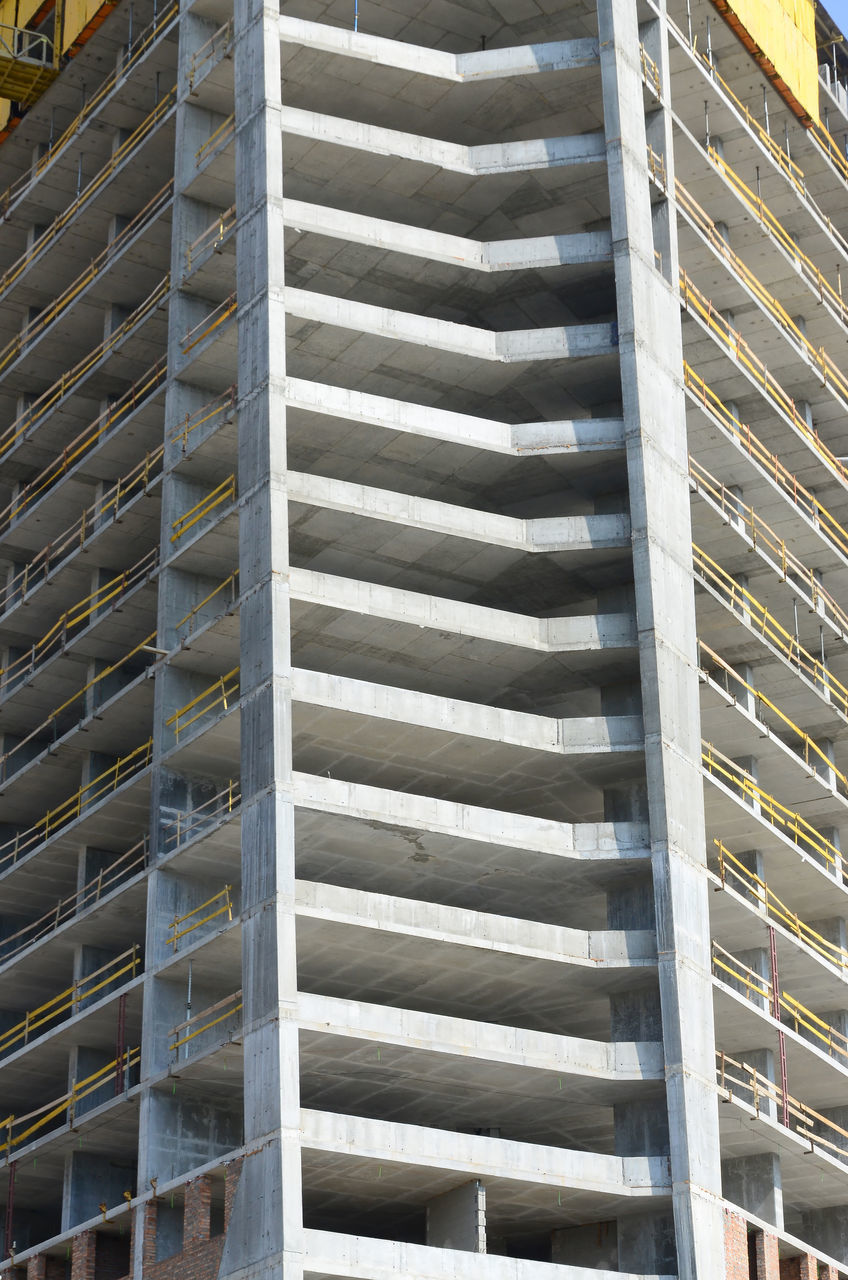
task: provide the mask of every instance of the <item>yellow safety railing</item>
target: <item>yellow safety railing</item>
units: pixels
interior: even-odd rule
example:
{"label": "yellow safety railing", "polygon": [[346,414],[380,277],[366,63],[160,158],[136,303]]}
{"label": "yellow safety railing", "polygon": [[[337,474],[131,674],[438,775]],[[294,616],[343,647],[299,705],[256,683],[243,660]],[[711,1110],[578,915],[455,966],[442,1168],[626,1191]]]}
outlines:
{"label": "yellow safety railing", "polygon": [[221,414],[228,415],[224,418],[225,422],[229,420],[236,407],[236,385],[232,385],[222,393],[202,406],[191,414],[186,414],[184,421],[181,425],[170,437],[170,443],[181,443],[183,454],[187,453],[190,434]]}
{"label": "yellow safety railing", "polygon": [[227,915],[228,923],[233,921],[232,885],[225,885],[223,889],[190,911],[180,916],[175,916],[169,928],[169,936],[167,940],[176,952],[180,939],[193,932],[205,924],[223,915]]}
{"label": "yellow safety railing", "polygon": [[33,186],[53,161],[78,135],[83,125],[97,110],[108,97],[118,82],[126,77],[180,12],[178,0],[171,0],[134,42],[129,56],[111,72],[86,101],[81,109],[35,164],[11,184],[0,197],[0,213],[5,214],[12,202]]}
{"label": "yellow safety railing", "polygon": [[179,811],[175,814],[162,820],[161,826],[165,842],[177,847],[189,841],[198,832],[206,830],[219,819],[228,816],[240,808],[241,800],[240,779],[230,779],[226,785],[207,801],[191,810]]}
{"label": "yellow safety railing", "polygon": [[[836,781],[840,792],[848,798],[848,778],[830,759],[822,748],[801,728],[792,721],[776,704],[743,678],[705,642],[698,640],[701,656],[701,669],[704,675],[720,687],[731,698],[738,701],[738,692],[743,689],[750,695],[753,705],[753,714],[765,724],[771,716],[797,741],[785,742],[810,770],[823,766]],[[719,672],[724,679],[718,678]]]}
{"label": "yellow safety railing", "polygon": [[[822,606],[844,632],[848,626],[848,616],[816,578],[815,571],[804,565],[787,547],[784,540],[747,504],[727,489],[723,482],[717,480],[690,455],[689,460],[690,475],[698,491],[709,500],[748,537],[753,547],[762,554],[764,548],[774,559],[774,566],[785,580],[790,572],[807,593],[813,608]],[[841,553],[848,558],[848,534],[830,514],[803,486],[798,486],[798,504],[820,527],[827,530],[829,539]],[[809,511],[806,507],[807,497],[812,505]]]}
{"label": "yellow safety railing", "polygon": [[[760,440],[747,425],[742,423],[688,363],[684,361],[684,383],[692,401],[709,414],[710,418],[737,442],[769,478],[779,485],[783,492],[811,519],[820,523],[828,538],[833,525],[837,534],[837,545],[841,546],[848,536],[842,526],[798,480]],[[848,473],[840,462],[805,424],[803,431],[797,431],[802,439],[820,454],[825,463],[835,471],[840,479],[848,483]]]}
{"label": "yellow safety railing", "polygon": [[227,56],[233,45],[233,19],[229,18],[192,56],[189,68],[189,90],[193,90],[202,73],[211,64],[218,61]]}
{"label": "yellow safety railing", "polygon": [[[848,1037],[811,1011],[799,1001],[784,991],[779,991],[777,1003],[781,1012],[780,1022],[790,1026],[798,1034],[804,1033],[818,1041],[828,1051],[848,1061]],[[774,988],[772,983],[741,962],[713,940],[712,947],[712,965],[717,977],[726,984],[728,977],[743,987],[745,998],[755,1004],[757,996],[767,1001],[769,1012],[774,1013]]]}
{"label": "yellow safety railing", "polygon": [[89,537],[99,532],[123,510],[128,502],[146,491],[150,485],[161,473],[163,446],[146,455],[126,476],[122,477],[94,503],[83,511],[80,517],[68,528],[51,541],[0,590],[0,615],[45,580],[52,571],[73,552],[84,546]]}
{"label": "yellow safety railing", "polygon": [[149,580],[158,565],[158,548],[151,548],[140,560],[65,611],[45,634],[5,668],[0,668],[0,689],[11,680],[30,676],[49,659],[62,650],[75,635],[96,618],[100,611],[126,596],[138,586]]}
{"label": "yellow safety railing", "polygon": [[5,870],[10,865],[15,865],[21,857],[31,852],[56,832],[77,819],[88,809],[114,792],[123,784],[147,768],[152,759],[152,737],[117,761],[93,779],[80,788],[71,796],[54,809],[49,810],[34,824],[0,845],[0,870]]}
{"label": "yellow safety railing", "polygon": [[643,43],[640,43],[639,49],[640,53],[640,63],[644,82],[657,101],[661,101],[662,97],[661,79],[657,63],[647,52]]}
{"label": "yellow safety railing", "polygon": [[126,1080],[130,1070],[140,1063],[140,1048],[136,1047],[127,1050],[118,1058],[81,1080],[74,1083],[70,1091],[42,1107],[23,1116],[9,1115],[0,1121],[0,1134],[5,1134],[5,1140],[0,1143],[0,1153],[10,1151],[35,1135],[55,1120],[60,1119],[72,1125],[74,1121],[76,1105],[83,1099],[120,1076]]}
{"label": "yellow safety railing", "polygon": [[817,1147],[842,1160],[848,1159],[848,1132],[833,1121],[810,1108],[782,1090],[779,1086],[750,1065],[736,1060],[722,1051],[717,1051],[717,1082],[720,1089],[728,1095],[728,1101],[733,1101],[738,1092],[744,1095],[740,1100],[752,1106],[757,1114],[763,1109],[768,1113],[774,1109],[776,1114],[784,1114],[786,1126],[808,1140],[811,1149]]}
{"label": "yellow safety railing", "polygon": [[41,418],[58,404],[104,358],[153,313],[167,299],[170,289],[170,277],[166,275],[147,298],[143,301],[127,319],[71,369],[67,371],[32,403],[0,436],[0,458],[9,451]]}
{"label": "yellow safety railing", "polygon": [[235,203],[216,218],[188,247],[186,251],[186,273],[189,273],[198,262],[219,248],[224,242],[236,224],[236,216]]}
{"label": "yellow safety railing", "polygon": [[188,703],[182,707],[166,720],[166,725],[173,726],[177,743],[181,734],[195,722],[220,706],[227,712],[232,701],[239,697],[239,667],[221,676]]}
{"label": "yellow safety railing", "polygon": [[789,633],[757,599],[695,544],[693,544],[693,567],[696,574],[715,594],[726,607],[730,609],[768,642],[810,683],[822,691],[841,714],[848,715],[848,690],[821,661],[816,658]]}
{"label": "yellow safety railing", "polygon": [[822,124],[812,120],[807,131],[809,137],[811,137],[820,153],[825,155],[843,182],[848,181],[848,160],[839,144]]}
{"label": "yellow safety railing", "polygon": [[229,602],[226,607],[226,611],[232,608],[238,598],[237,586],[240,573],[236,570],[219,584],[191,609],[192,610],[175,624],[175,629],[178,633],[182,627],[187,627],[183,638],[192,634],[199,616],[204,607],[221,593],[229,591]]}
{"label": "yellow safety railing", "polygon": [[765,366],[742,337],[690,280],[685,271],[680,272],[680,293],[683,306],[696,317],[718,342],[725,353],[748,373],[771,401],[799,432],[812,441],[816,440],[817,451],[830,462],[841,479],[848,483],[848,472],[810,430],[792,399]]}
{"label": "yellow safety railing", "polygon": [[[169,1034],[170,1042],[169,1046],[171,1053],[178,1054],[179,1049],[193,1041],[199,1036],[215,1027],[231,1019],[243,1009],[242,990],[229,995],[173,1028]],[[229,1031],[229,1039],[238,1028],[238,1024],[231,1024]]]}
{"label": "yellow safety railing", "polygon": [[752,806],[752,811],[806,853],[819,860],[823,859],[832,867],[841,866],[841,856],[832,842],[798,814],[782,804],[761,788],[747,771],[708,742],[702,742],[702,768],[706,776],[721,783]]}
{"label": "yellow safety railing", "polygon": [[743,864],[724,844],[720,839],[714,838],[713,842],[718,852],[718,868],[722,887],[729,885],[755,901],[768,917],[785,928],[804,946],[843,971],[848,969],[848,950],[825,938],[790,909],[769,887],[767,882]]}
{"label": "yellow safety railing", "polygon": [[55,241],[80,209],[86,205],[127,158],[131,156],[147,137],[154,131],[173,108],[176,100],[176,85],[169,90],[152,111],[133,132],[112,154],[98,174],[90,181],[77,198],[59,214],[25,254],[18,258],[0,277],[0,298],[10,288],[32,262],[51,244]]}
{"label": "yellow safety railing", "polygon": [[5,964],[23,951],[52,934],[68,921],[100,901],[112,891],[146,868],[149,854],[149,838],[145,835],[140,841],[105,868],[72,895],[59,901],[56,907],[0,941],[0,963]]}
{"label": "yellow safety railing", "polygon": [[191,508],[174,520],[171,526],[173,531],[170,539],[172,543],[183,537],[186,532],[214,510],[220,505],[234,501],[236,494],[235,473],[229,476]]}
{"label": "yellow safety railing", "polygon": [[33,1010],[27,1012],[23,1019],[0,1034],[0,1055],[4,1055],[20,1044],[26,1044],[32,1036],[69,1014],[74,1015],[81,1004],[121,979],[132,980],[141,967],[140,947],[136,944],[93,972],[76,981],[69,987]]}
{"label": "yellow safety railing", "polygon": [[181,346],[185,355],[212,333],[230,317],[234,314],[237,308],[237,299],[235,291],[219,304],[184,335]]}
{"label": "yellow safety railing", "polygon": [[63,292],[26,324],[19,334],[0,351],[0,371],[8,365],[61,315],[146,224],[155,220],[170,199],[173,187],[173,178],[165,185],[148,203],[90,263],[85,269]]}
{"label": "yellow safety railing", "polygon": [[167,372],[167,361],[163,358],[155,363],[128,391],[99,415],[97,419],[65,447],[61,454],[31,481],[22,488],[14,499],[0,514],[0,533],[4,532],[21,515],[60,480],[72,467],[92,450],[110,430],[123,424],[130,412],[162,386]]}
{"label": "yellow safety railing", "polygon": [[235,115],[230,113],[195,152],[195,161],[198,166],[218,150],[226,145],[235,134]]}
{"label": "yellow safety railing", "polygon": [[[20,751],[25,749],[30,742],[37,741],[44,731],[52,729],[54,741],[58,730],[60,721],[66,711],[79,702],[83,702],[87,694],[101,682],[105,680],[130,660],[149,649],[156,638],[155,632],[148,636],[121,658],[106,667],[57,707],[52,710],[46,718],[11,748],[0,756],[0,781],[6,781],[8,775],[8,762]],[[85,709],[81,718],[85,717]]]}

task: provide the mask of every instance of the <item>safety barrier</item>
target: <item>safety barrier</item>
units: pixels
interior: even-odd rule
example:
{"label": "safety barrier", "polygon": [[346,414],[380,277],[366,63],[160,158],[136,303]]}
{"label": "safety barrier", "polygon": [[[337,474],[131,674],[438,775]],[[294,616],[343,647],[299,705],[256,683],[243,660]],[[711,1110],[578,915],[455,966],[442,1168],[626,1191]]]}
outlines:
{"label": "safety barrier", "polygon": [[226,1022],[230,1023],[226,1039],[231,1039],[240,1028],[240,1022],[231,1022],[243,1008],[243,994],[240,990],[231,994],[188,1019],[174,1027],[169,1034],[169,1050],[175,1058],[179,1056],[179,1050],[191,1043],[204,1033]]}
{"label": "safety barrier", "polygon": [[236,216],[235,203],[217,217],[188,247],[186,251],[186,274],[190,273],[192,269],[200,261],[213,252],[220,248],[236,224]]}
{"label": "safety barrier", "polygon": [[723,843],[720,839],[714,838],[713,843],[718,853],[718,868],[722,887],[729,885],[756,902],[768,918],[779,924],[792,934],[801,944],[841,970],[848,970],[848,950],[825,938],[797,915],[769,888],[767,882],[743,864]]}
{"label": "safety barrier", "polygon": [[220,594],[228,592],[229,602],[225,609],[230,610],[238,598],[238,588],[239,571],[235,570],[193,607],[191,611],[175,624],[175,630],[179,633],[182,628],[187,628],[180,639],[184,639],[193,634],[197,622],[205,606]]}
{"label": "safety barrier", "polygon": [[225,885],[223,889],[201,904],[181,916],[175,916],[169,927],[167,941],[176,952],[181,939],[212,920],[226,914],[229,923],[233,921],[232,885]]}
{"label": "safety barrier", "polygon": [[121,80],[125,78],[177,16],[179,11],[179,0],[171,0],[133,43],[131,50],[126,59],[107,76],[56,140],[50,143],[46,151],[27,172],[15,180],[0,196],[0,212],[4,217],[12,202],[33,186],[52,162],[78,135],[83,125],[100,106]]}
{"label": "safety barrier", "polygon": [[197,167],[227,145],[235,133],[235,115],[230,113],[196,151],[195,160]]}
{"label": "safety barrier", "polygon": [[99,532],[119,514],[130,500],[147,491],[150,485],[161,473],[163,445],[141,460],[126,476],[122,477],[94,503],[83,511],[81,515],[71,526],[45,545],[35,558],[26,564],[0,591],[0,615],[44,581],[53,570],[72,553],[85,545],[88,538]]}
{"label": "safety barrier", "polygon": [[187,331],[182,340],[181,348],[185,355],[211,334],[237,310],[237,294],[233,292],[210,312],[197,324]]}
{"label": "safety barrier", "polygon": [[226,57],[232,48],[234,28],[233,19],[230,18],[202,45],[195,52],[191,58],[189,68],[189,90],[193,90],[201,75],[209,65]]}
{"label": "safety barrier", "polygon": [[721,782],[732,792],[750,804],[754,813],[804,852],[818,860],[823,860],[832,868],[841,868],[841,856],[834,844],[796,812],[791,810],[761,788],[742,767],[709,743],[702,741],[702,770],[707,777]]}
{"label": "safety barrier", "polygon": [[231,385],[222,393],[206,403],[192,413],[187,413],[181,426],[173,432],[170,438],[170,443],[181,443],[183,455],[188,452],[189,436],[195,431],[222,413],[229,416],[223,420],[227,421],[235,411],[237,395],[235,385]]}
{"label": "safety barrier", "polygon": [[41,418],[58,404],[95,366],[153,313],[167,299],[170,289],[170,278],[167,274],[147,298],[135,309],[127,319],[71,369],[67,371],[32,403],[7,429],[0,437],[0,458],[9,451]]}
{"label": "safety barrier", "polygon": [[167,361],[163,358],[158,361],[120,397],[63,449],[62,453],[30,482],[22,488],[14,499],[0,514],[0,533],[5,532],[13,522],[59,481],[75,464],[89,453],[112,429],[120,426],[128,414],[163,385],[167,372]]}
{"label": "safety barrier", "polygon": [[[128,1080],[130,1070],[140,1064],[140,1047],[135,1047],[127,1050],[117,1058],[102,1068],[79,1081],[75,1081],[70,1091],[42,1107],[22,1116],[9,1115],[0,1121],[0,1134],[5,1133],[5,1140],[0,1143],[0,1153],[10,1151],[38,1133],[53,1121],[59,1119],[73,1126],[77,1104],[112,1080]],[[26,1126],[19,1132],[20,1126]]]}
{"label": "safety barrier", "polygon": [[[773,717],[799,741],[794,745],[782,739],[783,745],[789,746],[809,770],[821,769],[822,765],[838,784],[837,789],[848,799],[848,778],[802,728],[795,724],[776,704],[743,678],[709,646],[699,639],[699,650],[702,655],[701,668],[703,675],[719,685],[733,700],[738,700],[738,691],[744,689],[750,696],[755,717],[767,724],[766,712]],[[709,661],[710,667],[704,665],[703,656]],[[722,678],[717,678],[716,668]]]}
{"label": "safety barrier", "polygon": [[121,855],[73,894],[59,901],[56,907],[12,934],[0,940],[0,963],[5,964],[32,945],[45,939],[66,923],[100,901],[119,885],[125,882],[146,868],[149,855],[149,840],[146,834],[141,840],[125,853]]}
{"label": "safety barrier", "polygon": [[661,79],[657,63],[646,51],[644,44],[640,43],[639,49],[640,55],[640,63],[644,82],[658,102],[662,100],[662,92]]}
{"label": "safety barrier", "polygon": [[225,786],[207,801],[191,810],[181,810],[161,821],[162,840],[169,846],[178,847],[187,842],[200,832],[208,828],[222,818],[228,816],[239,809],[241,804],[240,779],[230,779]]}
{"label": "safety barrier", "polygon": [[166,720],[166,725],[174,729],[176,741],[179,742],[181,734],[197,721],[220,706],[227,712],[232,701],[239,697],[239,667],[221,676],[188,703],[182,707]]}
{"label": "safety barrier", "polygon": [[0,1034],[0,1055],[5,1055],[18,1045],[27,1044],[32,1036],[62,1019],[66,1015],[72,1016],[79,1011],[80,1005],[120,980],[131,981],[141,968],[140,947],[136,944],[120,955],[86,976],[75,981],[71,986],[34,1009],[26,1013],[23,1019]]}
{"label": "safety barrier", "polygon": [[119,786],[134,777],[149,766],[152,756],[152,737],[117,761],[79,789],[71,796],[54,809],[48,811],[33,825],[0,844],[0,871],[5,871],[61,829],[81,816],[84,811],[117,790]]}
{"label": "safety barrier", "polygon": [[213,511],[220,505],[234,501],[236,494],[235,474],[233,473],[192,507],[185,512],[172,522],[172,533],[170,539],[172,543],[179,541],[185,533]]}
{"label": "safety barrier", "polygon": [[848,689],[821,661],[816,658],[789,633],[757,599],[695,544],[693,544],[693,570],[704,584],[711,588],[723,604],[766,640],[810,683],[826,696],[842,715],[848,715]]}
{"label": "safety barrier", "polygon": [[33,643],[29,649],[0,670],[0,690],[8,685],[10,680],[19,680],[32,676],[39,667],[65,648],[68,642],[108,605],[113,606],[138,586],[148,581],[159,564],[158,548],[151,548],[140,560],[64,612],[44,635]]}
{"label": "safety barrier", "polygon": [[785,1118],[786,1127],[803,1137],[809,1144],[811,1150],[817,1147],[842,1160],[848,1159],[848,1131],[829,1119],[783,1091],[780,1087],[750,1065],[736,1060],[722,1051],[716,1051],[718,1088],[726,1093],[728,1101],[734,1101],[738,1093],[745,1095],[740,1100],[752,1106],[758,1116],[762,1111],[767,1115],[781,1111]]}
{"label": "safety barrier", "polygon": [[25,253],[0,276],[0,298],[39,255],[55,241],[74,216],[87,204],[125,160],[130,157],[171,111],[176,101],[176,86],[174,86],[160,100],[152,111],[123,143],[113,152],[108,161],[77,197],[60,213]]}

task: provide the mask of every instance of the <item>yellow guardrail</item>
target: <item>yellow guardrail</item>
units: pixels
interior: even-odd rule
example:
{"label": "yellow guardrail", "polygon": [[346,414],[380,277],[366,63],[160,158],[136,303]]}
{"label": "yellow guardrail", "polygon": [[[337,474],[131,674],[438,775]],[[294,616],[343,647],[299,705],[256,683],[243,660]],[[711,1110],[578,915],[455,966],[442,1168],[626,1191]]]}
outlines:
{"label": "yellow guardrail", "polygon": [[[848,798],[848,778],[806,732],[792,721],[776,704],[743,678],[705,642],[699,640],[699,648],[702,655],[706,656],[713,669],[706,667],[701,661],[701,669],[704,675],[722,688],[729,697],[737,700],[736,688],[745,689],[751,696],[754,706],[754,715],[765,724],[768,723],[765,712],[773,717],[786,729],[799,740],[799,744],[788,743],[781,739],[782,744],[788,746],[802,760],[808,769],[815,769],[817,764],[824,765],[837,781],[839,791]],[[716,678],[716,666],[725,677],[723,682]]]}
{"label": "yellow guardrail", "polygon": [[241,804],[240,779],[230,779],[227,784],[209,800],[191,810],[179,811],[171,817],[163,819],[161,825],[165,841],[178,847],[189,840],[200,831],[205,830],[220,818],[227,816],[239,809]]}
{"label": "yellow guardrail", "polygon": [[49,810],[33,825],[0,844],[0,869],[6,869],[8,864],[15,865],[21,857],[31,852],[56,832],[81,816],[84,811],[117,790],[119,786],[147,768],[152,759],[152,737],[82,786],[67,799],[54,809]]}
{"label": "yellow guardrail", "polygon": [[13,522],[59,481],[75,464],[88,454],[111,429],[122,424],[127,415],[149,396],[155,393],[163,384],[167,373],[167,361],[162,357],[150,369],[88,427],[66,446],[60,455],[31,481],[24,485],[13,500],[0,514],[0,533],[5,532]]}
{"label": "yellow guardrail", "polygon": [[[783,578],[791,571],[802,588],[807,592],[810,604],[815,609],[822,605],[828,614],[848,636],[848,616],[818,580],[815,571],[805,565],[788,548],[784,540],[747,504],[727,490],[723,482],[717,480],[690,455],[689,460],[690,477],[698,490],[748,537],[753,548],[761,552],[765,548],[774,558],[774,566]],[[840,552],[848,558],[848,534],[803,486],[799,486],[799,505],[813,520],[829,529],[829,538]],[[809,512],[802,503],[807,496],[813,505]],[[817,520],[820,511],[822,515],[821,523]]]}
{"label": "yellow guardrail", "polygon": [[187,413],[181,426],[174,431],[170,438],[170,443],[181,443],[183,455],[187,453],[190,434],[222,413],[231,415],[235,411],[236,403],[236,385],[232,385],[222,393],[208,402],[192,413]]}
{"label": "yellow guardrail", "polygon": [[119,82],[127,76],[170,24],[177,17],[179,10],[178,0],[171,0],[154,19],[133,44],[130,54],[95,90],[57,139],[50,144],[45,152],[27,172],[19,177],[0,196],[0,215],[5,216],[12,202],[33,186],[53,161],[78,135],[83,125],[99,108]]}
{"label": "yellow guardrail", "polygon": [[185,355],[212,333],[231,316],[235,313],[237,306],[237,299],[235,291],[217,306],[196,325],[186,332],[182,340],[181,347],[182,351]]}
{"label": "yellow guardrail", "polygon": [[55,932],[65,923],[100,901],[119,885],[123,884],[148,865],[149,841],[146,835],[126,853],[121,855],[73,894],[59,901],[56,907],[0,941],[0,963],[5,964],[23,951]]}
{"label": "yellow guardrail", "polygon": [[174,728],[175,738],[178,743],[181,734],[195,722],[221,705],[225,711],[229,709],[230,702],[239,696],[239,668],[237,667],[228,673],[220,677],[166,720],[166,725]]}
{"label": "yellow guardrail", "polygon": [[193,633],[196,621],[205,605],[229,588],[229,602],[227,609],[233,606],[238,597],[237,586],[240,572],[236,570],[220,583],[192,608],[192,610],[175,624],[175,629],[178,633],[188,623],[185,635],[189,635]]}
{"label": "yellow guardrail", "polygon": [[216,218],[188,247],[186,251],[186,275],[190,272],[197,262],[220,247],[236,224],[236,211],[234,203]]}
{"label": "yellow guardrail", "polygon": [[23,435],[34,427],[38,420],[52,409],[106,356],[165,301],[170,291],[170,278],[167,274],[147,298],[139,305],[127,319],[71,369],[67,371],[32,403],[0,436],[0,457],[7,453]]}
{"label": "yellow guardrail", "polygon": [[191,57],[189,69],[189,90],[193,90],[203,71],[212,63],[221,60],[232,49],[234,28],[233,19],[229,18]]}
{"label": "yellow guardrail", "polygon": [[96,278],[146,224],[153,221],[169,201],[173,190],[173,178],[165,185],[148,203],[90,263],[85,269],[63,292],[26,324],[19,334],[0,351],[0,371],[13,361],[20,353],[66,311],[87,286]]}
{"label": "yellow guardrail", "polygon": [[69,987],[36,1008],[27,1012],[24,1018],[0,1034],[0,1055],[4,1055],[20,1044],[26,1044],[32,1036],[59,1020],[67,1013],[75,1014],[84,1000],[88,1000],[122,978],[130,981],[141,967],[140,946],[136,944],[93,972],[76,981]]}
{"label": "yellow guardrail", "polygon": [[784,927],[803,945],[842,970],[848,969],[848,950],[827,939],[806,923],[779,898],[769,887],[766,881],[748,868],[729,850],[720,839],[714,838],[713,843],[718,853],[719,876],[723,887],[730,883],[732,887],[741,886],[741,892],[755,900],[769,918]]}
{"label": "yellow guardrail", "polygon": [[[0,1142],[0,1153],[10,1151],[38,1133],[53,1121],[61,1118],[69,1124],[74,1124],[76,1106],[79,1101],[95,1092],[104,1085],[119,1078],[126,1079],[129,1071],[140,1063],[140,1048],[136,1047],[127,1050],[117,1058],[102,1068],[79,1081],[75,1081],[70,1091],[42,1107],[22,1116],[9,1115],[0,1121],[0,1134],[6,1133],[5,1141]],[[25,1126],[20,1132],[16,1132],[21,1126]]]}
{"label": "yellow guardrail", "polygon": [[148,580],[158,565],[158,548],[151,548],[139,561],[78,602],[62,614],[47,632],[5,668],[0,668],[0,690],[12,679],[31,675],[50,658],[62,650],[75,633],[83,629],[106,605],[111,605]]}
{"label": "yellow guardrail", "polygon": [[205,160],[215,153],[219,147],[224,147],[235,134],[235,114],[229,114],[214,131],[201,145],[195,153],[195,161],[198,166]]}
{"label": "yellow guardrail", "polygon": [[182,538],[187,531],[222,504],[234,501],[236,494],[235,473],[229,476],[191,508],[179,516],[171,525],[173,531],[169,541],[173,543]]}
{"label": "yellow guardrail", "polygon": [[226,915],[230,923],[233,918],[232,885],[225,885],[223,889],[201,904],[181,916],[175,916],[169,928],[169,936],[167,940],[176,952],[180,939],[221,915]]}
{"label": "yellow guardrail", "polygon": [[[243,1009],[242,994],[240,990],[226,997],[173,1028],[170,1033],[170,1042],[169,1046],[171,1053],[178,1054],[179,1050],[205,1032],[231,1019]],[[238,1028],[231,1026],[230,1035]]]}
{"label": "yellow guardrail", "polygon": [[87,539],[95,533],[99,533],[108,522],[114,519],[130,500],[145,492],[153,481],[161,474],[161,465],[164,449],[160,447],[149,453],[125,476],[120,478],[68,528],[51,541],[0,590],[0,614],[44,581],[55,568],[74,551],[84,546]]}
{"label": "yellow guardrail", "polygon": [[643,43],[640,43],[639,49],[640,55],[640,62],[643,79],[657,101],[662,101],[662,92],[661,79],[657,63],[647,52]]}
{"label": "yellow guardrail", "polygon": [[775,1115],[783,1113],[786,1126],[807,1140],[811,1149],[819,1148],[844,1161],[848,1152],[848,1132],[832,1120],[815,1111],[782,1090],[779,1086],[751,1066],[734,1059],[723,1051],[717,1051],[717,1086],[728,1095],[728,1100],[733,1101],[736,1093],[741,1092],[746,1096],[739,1100],[751,1105],[758,1116],[762,1108],[768,1112],[775,1108]]}
{"label": "yellow guardrail", "polygon": [[141,144],[158,126],[176,103],[176,85],[170,89],[146,118],[112,154],[106,163],[75,200],[62,211],[24,254],[0,276],[0,298],[10,288],[26,269],[49,245],[53,243],[80,209],[84,207],[110,178],[123,161],[133,154]]}
{"label": "yellow guardrail", "polygon": [[722,783],[734,793],[751,803],[752,811],[804,851],[818,859],[823,859],[832,867],[841,866],[841,856],[838,849],[823,835],[797,813],[788,808],[762,789],[744,769],[709,743],[702,741],[702,768],[705,775]]}
{"label": "yellow guardrail", "polygon": [[825,693],[832,704],[844,715],[848,715],[848,689],[822,662],[817,659],[790,634],[757,599],[695,544],[693,544],[693,569],[704,584],[711,588],[722,603],[765,639],[769,641],[792,666],[813,685],[818,687]]}

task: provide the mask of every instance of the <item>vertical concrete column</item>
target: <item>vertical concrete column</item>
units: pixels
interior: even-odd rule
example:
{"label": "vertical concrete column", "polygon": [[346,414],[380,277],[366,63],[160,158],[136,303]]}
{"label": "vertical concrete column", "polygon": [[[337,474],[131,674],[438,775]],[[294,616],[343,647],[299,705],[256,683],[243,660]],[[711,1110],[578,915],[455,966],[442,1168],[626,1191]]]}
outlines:
{"label": "vertical concrete column", "polygon": [[430,1246],[479,1253],[486,1253],[486,1221],[485,1216],[486,1196],[484,1184],[476,1180],[460,1186],[431,1200],[426,1207],[426,1243]]}
{"label": "vertical concrete column", "polygon": [[262,0],[247,0],[235,9],[235,66],[239,428],[238,471],[240,497],[242,853],[242,946],[244,1006],[244,1140],[258,1149],[244,1164],[232,1207],[219,1275],[225,1277],[262,1261],[262,1276],[295,1280],[302,1271],[302,1214],[294,890],[294,814],[291,799],[291,709],[285,379],[284,239],[281,74],[278,6],[263,7]]}
{"label": "vertical concrete column", "polygon": [[767,1153],[760,1155],[745,1156],[725,1161],[722,1167],[725,1194],[730,1201],[761,1220],[772,1223],[779,1231],[783,1229],[783,1207],[780,1162],[778,1156]]}
{"label": "vertical concrete column", "polygon": [[[673,1201],[680,1280],[716,1280],[724,1266],[718,1123],[714,1086],[714,1061],[703,796],[700,769],[700,726],[684,395],[682,386],[676,243],[671,225],[661,274],[655,263],[636,9],[612,0],[599,0],[598,15],[619,331],[621,372],[630,496],[636,605],[640,647],[647,778],[659,957],[659,980],[664,1032]],[[654,45],[662,82],[668,83],[668,43],[663,32]],[[664,151],[671,191],[673,187],[670,121],[665,112]],[[652,134],[656,144],[658,125],[654,120]]]}

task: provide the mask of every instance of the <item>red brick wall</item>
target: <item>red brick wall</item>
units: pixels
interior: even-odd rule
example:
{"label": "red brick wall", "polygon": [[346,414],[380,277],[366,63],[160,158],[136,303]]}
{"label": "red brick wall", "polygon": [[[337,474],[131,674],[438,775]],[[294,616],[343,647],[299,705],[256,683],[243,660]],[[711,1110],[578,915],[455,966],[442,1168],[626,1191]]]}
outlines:
{"label": "red brick wall", "polygon": [[724,1212],[726,1280],[749,1280],[749,1264],[747,1224],[744,1217],[725,1207]]}

